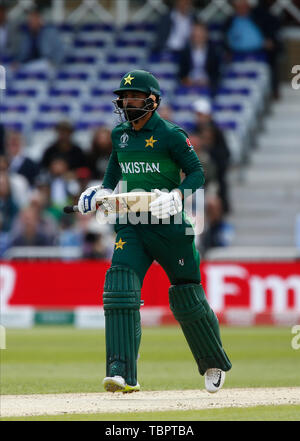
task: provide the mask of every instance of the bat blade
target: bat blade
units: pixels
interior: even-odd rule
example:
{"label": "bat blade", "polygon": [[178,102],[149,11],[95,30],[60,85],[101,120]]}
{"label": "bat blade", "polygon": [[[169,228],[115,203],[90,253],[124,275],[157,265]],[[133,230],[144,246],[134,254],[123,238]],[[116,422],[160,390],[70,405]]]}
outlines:
{"label": "bat blade", "polygon": [[105,196],[97,199],[97,204],[100,204],[106,201],[109,202],[111,208],[110,212],[120,213],[137,212],[145,212],[149,211],[149,204],[157,198],[157,194],[150,192],[130,192],[126,193],[122,193]]}

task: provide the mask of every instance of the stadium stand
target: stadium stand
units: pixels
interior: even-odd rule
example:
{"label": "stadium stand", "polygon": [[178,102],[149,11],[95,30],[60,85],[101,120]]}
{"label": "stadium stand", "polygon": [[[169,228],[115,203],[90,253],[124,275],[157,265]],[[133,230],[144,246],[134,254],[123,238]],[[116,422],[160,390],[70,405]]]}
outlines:
{"label": "stadium stand", "polygon": [[[54,79],[46,72],[38,68],[20,69],[9,77],[7,90],[2,102],[3,122],[6,126],[20,128],[26,132],[27,142],[30,147],[30,152],[35,159],[48,143],[50,135],[47,131],[63,117],[75,122],[80,130],[92,130],[97,124],[114,126],[115,122],[111,117],[111,102],[113,98],[112,91],[122,75],[131,69],[139,67],[150,71],[159,79],[165,100],[174,105],[176,112],[176,123],[183,125],[187,130],[191,129],[193,122],[193,102],[200,96],[210,94],[205,88],[185,88],[178,84],[176,61],[153,55],[149,53],[155,34],[155,22],[141,22],[124,25],[122,29],[116,29],[111,25],[95,23],[86,23],[76,27],[66,23],[60,25],[58,29],[67,48],[67,54],[63,63],[56,72]],[[222,77],[222,83],[214,99],[214,115],[217,122],[233,142],[233,160],[238,163],[244,158],[245,141],[249,139],[249,132],[254,139],[256,124],[265,108],[268,96],[269,74],[267,65],[255,57],[228,63]],[[86,107],[84,103],[101,101],[102,107]],[[28,104],[24,105],[24,97],[35,98]]]}
{"label": "stadium stand", "polygon": [[[128,23],[118,27],[113,24],[88,21],[76,24],[64,22],[57,25],[57,30],[64,45],[66,54],[62,63],[54,71],[42,69],[38,66],[26,67],[21,65],[17,70],[11,68],[11,57],[2,57],[2,62],[7,68],[7,87],[0,104],[1,121],[6,130],[13,129],[23,132],[26,142],[26,153],[32,160],[39,162],[45,150],[55,139],[55,126],[61,121],[68,121],[75,126],[74,142],[78,143],[85,152],[89,151],[94,131],[100,127],[113,128],[118,121],[113,113],[112,101],[115,97],[112,92],[123,75],[132,69],[140,68],[151,71],[159,80],[162,89],[164,105],[169,105],[173,115],[173,121],[186,129],[190,134],[195,128],[195,111],[193,107],[196,100],[202,97],[210,101],[213,119],[225,136],[231,155],[231,166],[239,170],[250,162],[255,148],[261,142],[260,131],[264,115],[268,112],[271,100],[271,90],[270,67],[260,53],[248,53],[245,57],[238,55],[229,60],[223,59],[220,84],[213,98],[208,87],[186,87],[179,83],[177,59],[166,52],[161,54],[154,54],[151,50],[158,22],[155,13],[150,20]],[[210,40],[217,45],[222,45],[222,25],[212,22],[208,24]],[[81,187],[89,181],[82,179]],[[238,194],[241,189],[234,189]]]}

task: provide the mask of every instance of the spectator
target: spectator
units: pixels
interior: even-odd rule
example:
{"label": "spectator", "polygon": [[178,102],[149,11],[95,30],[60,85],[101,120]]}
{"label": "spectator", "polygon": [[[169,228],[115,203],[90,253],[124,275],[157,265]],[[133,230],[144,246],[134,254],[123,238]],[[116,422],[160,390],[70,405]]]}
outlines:
{"label": "spectator", "polygon": [[0,3],[0,60],[5,60],[7,56],[8,58],[12,57],[15,51],[16,35],[15,29],[7,19],[7,8],[5,3]]}
{"label": "spectator", "polygon": [[43,17],[37,9],[31,9],[28,14],[26,23],[22,26],[21,25],[19,42],[17,50],[17,60],[21,63],[34,63],[44,61],[48,62],[52,65],[57,66],[63,62],[65,54],[64,45],[56,28],[55,27],[45,23]]}
{"label": "spectator", "polygon": [[169,51],[176,55],[185,47],[190,36],[192,23],[196,20],[195,12],[193,9],[191,0],[175,0],[174,7],[162,16],[158,24],[157,32],[152,49],[152,53],[160,53],[163,51]]}
{"label": "spectator", "polygon": [[3,155],[4,153],[4,146],[5,132],[4,127],[1,123],[0,121],[0,155]]}
{"label": "spectator", "polygon": [[187,44],[182,51],[180,51],[178,60],[179,64],[179,71],[178,73],[180,81],[184,86],[201,86],[206,87],[211,90],[212,95],[215,95],[220,77],[220,55],[216,49],[214,44],[208,41],[208,31],[205,24],[198,22],[192,25],[191,37]]}
{"label": "spectator", "polygon": [[6,136],[6,153],[9,163],[9,173],[17,173],[25,177],[32,187],[39,172],[38,164],[33,161],[29,158],[24,155],[23,150],[23,138],[21,132],[9,131]]}
{"label": "spectator", "polygon": [[31,196],[29,205],[35,209],[40,219],[41,228],[46,235],[53,238],[57,236],[58,223],[55,217],[52,212],[47,208],[49,208],[48,204],[48,200],[45,196],[47,195],[42,191],[41,187],[37,187],[33,192]]}
{"label": "spectator", "polygon": [[8,160],[6,156],[2,155],[0,158],[0,171],[7,173],[9,177],[9,181],[11,190],[13,197],[17,204],[19,208],[21,208],[28,204],[31,192],[29,184],[25,177],[17,173],[11,172],[9,174],[9,165]]}
{"label": "spectator", "polygon": [[61,218],[62,214],[61,207],[57,207],[53,205],[51,198],[51,180],[50,175],[45,173],[46,174],[40,174],[37,178],[36,183],[36,187],[31,196],[31,203],[36,206],[43,215],[48,218],[54,219],[56,223],[56,229],[57,227],[57,221]]}
{"label": "spectator", "polygon": [[58,155],[52,157],[48,168],[48,172],[39,176],[38,185],[42,184],[46,185],[45,192],[44,194],[48,200],[47,204],[48,210],[58,221],[62,215],[62,210],[64,206],[73,203],[73,197],[77,196],[80,192],[80,187],[72,172],[70,173],[68,165],[63,155],[56,154]]}
{"label": "spectator", "polygon": [[87,164],[89,169],[91,173],[91,179],[98,180],[102,180],[105,172],[112,149],[111,132],[108,128],[104,127],[99,127],[95,132],[93,137],[92,142],[91,150],[87,158]]}
{"label": "spectator", "polygon": [[204,254],[208,249],[215,247],[220,247],[229,246],[232,242],[234,233],[233,226],[224,219],[224,215],[222,207],[222,202],[218,196],[207,196],[205,204],[205,229],[201,236],[201,247]]}
{"label": "spectator", "polygon": [[0,171],[0,229],[1,233],[4,232],[9,232],[12,226],[13,221],[19,210],[18,204],[15,200],[12,192],[10,184],[9,175],[4,171]]}
{"label": "spectator", "polygon": [[55,245],[55,237],[47,232],[44,225],[42,217],[39,211],[33,205],[29,205],[22,210],[20,214],[19,221],[19,226],[17,234],[12,233],[13,238],[10,244],[11,247],[16,246],[50,246]]}
{"label": "spectator", "polygon": [[165,105],[160,106],[158,112],[159,114],[162,118],[167,120],[171,122],[173,121],[173,112],[171,106],[167,104],[163,104]]}
{"label": "spectator", "polygon": [[249,0],[233,0],[234,14],[225,21],[224,28],[226,43],[227,48],[231,56],[237,55],[262,54],[266,57],[266,60],[270,67],[273,95],[275,99],[279,97],[278,58],[281,48],[279,37],[280,23],[278,19],[268,11],[266,1],[254,8],[251,7]]}
{"label": "spectator", "polygon": [[113,248],[111,244],[114,242],[114,234],[113,229],[111,225],[106,223],[102,224],[97,220],[93,217],[91,217],[84,229],[83,257],[91,259],[106,259],[110,258],[113,252]]}
{"label": "spectator", "polygon": [[73,128],[71,124],[67,121],[63,121],[56,126],[56,130],[58,135],[56,141],[46,149],[42,158],[41,163],[41,168],[49,171],[49,167],[52,159],[58,156],[65,159],[69,169],[73,171],[86,165],[86,159],[84,154],[81,148],[75,144],[72,140]]}
{"label": "spectator", "polygon": [[208,191],[212,185],[215,186],[217,181],[216,166],[214,162],[209,154],[206,150],[204,141],[201,136],[201,135],[197,133],[192,133],[189,137],[190,141],[193,146],[196,153],[203,167],[204,172],[205,176],[205,181],[204,188]]}
{"label": "spectator", "polygon": [[[87,188],[91,180],[91,171],[89,167],[87,166],[85,167],[83,167],[76,170],[75,178],[79,186],[80,190],[78,196]],[[75,200],[74,205],[76,201],[77,203],[77,200]]]}
{"label": "spectator", "polygon": [[227,178],[227,174],[230,163],[230,152],[225,137],[212,118],[212,111],[210,102],[204,98],[201,98],[194,103],[194,107],[196,119],[196,131],[201,138],[201,142],[203,143],[203,147],[207,152],[214,163],[216,168],[216,178],[218,185],[218,194],[222,201],[224,213],[228,214],[231,210],[229,200]]}
{"label": "spectator", "polygon": [[9,241],[9,233],[12,227],[14,220],[18,213],[19,209],[11,191],[9,178],[8,174],[4,171],[0,171],[0,234],[0,255],[1,257],[8,247]]}
{"label": "spectator", "polygon": [[83,241],[84,235],[82,230],[78,228],[78,226],[75,221],[74,216],[67,215],[63,214],[60,220],[60,229],[58,242],[59,246],[78,247],[83,247]]}
{"label": "spectator", "polygon": [[84,253],[84,257],[90,259],[104,259],[108,258],[108,256],[106,248],[104,244],[103,235],[99,233],[98,234],[90,232],[87,232],[85,236]]}

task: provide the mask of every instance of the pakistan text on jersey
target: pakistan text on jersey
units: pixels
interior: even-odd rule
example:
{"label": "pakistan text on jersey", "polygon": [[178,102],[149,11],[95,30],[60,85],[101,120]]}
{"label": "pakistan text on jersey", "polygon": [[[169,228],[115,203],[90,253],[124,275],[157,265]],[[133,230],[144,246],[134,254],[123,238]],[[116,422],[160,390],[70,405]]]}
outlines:
{"label": "pakistan text on jersey", "polygon": [[128,173],[132,174],[147,173],[160,173],[160,163],[136,162],[125,162],[120,164],[122,172],[123,173],[127,174]]}

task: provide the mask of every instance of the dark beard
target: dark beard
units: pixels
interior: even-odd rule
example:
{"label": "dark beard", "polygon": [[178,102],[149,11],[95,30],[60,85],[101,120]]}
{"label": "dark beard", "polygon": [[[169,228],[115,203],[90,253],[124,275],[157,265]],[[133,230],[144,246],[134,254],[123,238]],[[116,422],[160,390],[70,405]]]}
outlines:
{"label": "dark beard", "polygon": [[125,117],[129,122],[137,119],[142,117],[146,115],[147,113],[148,112],[143,109],[137,108],[131,108],[127,110],[126,109],[125,107],[124,111],[124,115]]}

